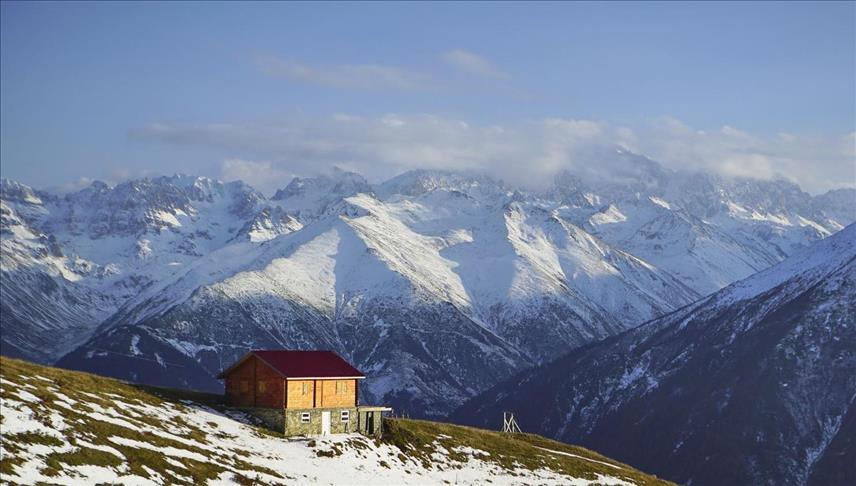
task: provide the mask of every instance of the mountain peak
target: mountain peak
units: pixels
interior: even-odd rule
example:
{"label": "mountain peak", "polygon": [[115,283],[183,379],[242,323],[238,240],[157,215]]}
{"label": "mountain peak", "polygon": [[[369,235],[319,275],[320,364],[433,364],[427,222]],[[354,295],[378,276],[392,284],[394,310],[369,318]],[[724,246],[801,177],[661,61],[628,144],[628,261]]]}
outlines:
{"label": "mountain peak", "polygon": [[342,169],[335,166],[330,173],[307,178],[295,177],[284,189],[278,189],[272,199],[276,201],[285,200],[290,198],[311,197],[313,192],[317,197],[323,192],[329,195],[336,195],[342,197],[353,195],[361,192],[372,193],[371,186],[362,175]]}
{"label": "mountain peak", "polygon": [[14,201],[23,203],[40,205],[43,201],[32,187],[12,180],[7,178],[0,178],[0,198],[7,201]]}
{"label": "mountain peak", "polygon": [[509,191],[503,182],[494,179],[489,176],[480,173],[460,171],[415,169],[405,172],[390,179],[380,185],[378,191],[383,199],[397,194],[410,197],[416,197],[435,191],[457,191],[468,195],[483,194],[501,194]]}

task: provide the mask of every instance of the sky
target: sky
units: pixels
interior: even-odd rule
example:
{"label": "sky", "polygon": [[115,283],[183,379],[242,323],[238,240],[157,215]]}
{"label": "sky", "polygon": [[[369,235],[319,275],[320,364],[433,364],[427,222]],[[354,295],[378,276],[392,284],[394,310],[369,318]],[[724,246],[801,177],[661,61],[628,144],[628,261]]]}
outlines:
{"label": "sky", "polygon": [[839,187],[856,187],[856,3],[726,3],[579,3],[235,3],[1,2],[0,13],[0,171],[3,176],[40,188],[71,190],[98,179],[113,183],[129,178],[181,172],[247,182],[270,193],[297,175],[311,175],[339,165],[378,181],[413,168],[482,171],[520,184],[541,185],[559,170],[595,165],[590,147],[618,146],[650,157],[673,169],[703,170],[725,175],[790,179],[813,194]]}

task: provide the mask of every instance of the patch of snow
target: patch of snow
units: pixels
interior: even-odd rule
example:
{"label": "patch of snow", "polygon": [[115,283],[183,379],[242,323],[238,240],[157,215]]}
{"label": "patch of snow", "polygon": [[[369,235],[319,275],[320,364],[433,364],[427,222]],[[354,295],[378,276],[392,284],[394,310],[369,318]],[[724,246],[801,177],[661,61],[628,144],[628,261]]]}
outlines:
{"label": "patch of snow", "polygon": [[555,454],[571,457],[582,459],[591,462],[593,462],[609,466],[618,469],[622,469],[621,467],[613,464],[597,460],[574,454],[566,452],[549,449],[536,446],[532,446],[538,449]]}
{"label": "patch of snow", "polygon": [[25,390],[20,389],[15,392],[16,396],[22,400],[33,403],[37,403],[41,401],[40,398]]}
{"label": "patch of snow", "polygon": [[183,449],[172,447],[155,446],[147,442],[139,441],[122,437],[112,436],[107,439],[114,443],[130,447],[149,449],[173,457],[185,458],[195,460],[199,462],[209,462],[207,457],[197,453]]}
{"label": "patch of snow", "polygon": [[140,355],[142,354],[138,348],[138,344],[140,340],[140,336],[136,334],[132,336],[130,346],[130,351],[132,355]]}
{"label": "patch of snow", "polygon": [[649,200],[655,204],[664,208],[667,209],[671,210],[672,208],[670,204],[664,200],[658,197],[654,196],[649,196]]}

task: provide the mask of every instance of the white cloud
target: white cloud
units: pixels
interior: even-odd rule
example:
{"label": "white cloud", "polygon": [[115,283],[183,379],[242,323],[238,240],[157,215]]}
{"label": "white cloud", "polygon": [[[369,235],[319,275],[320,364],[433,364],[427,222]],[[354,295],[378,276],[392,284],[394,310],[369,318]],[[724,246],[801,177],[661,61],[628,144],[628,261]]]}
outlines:
{"label": "white cloud", "polygon": [[295,174],[284,168],[273,164],[268,161],[256,161],[232,158],[224,160],[220,166],[220,172],[217,178],[226,181],[240,180],[261,191],[270,195],[277,189],[283,187],[293,178]]}
{"label": "white cloud", "polygon": [[509,76],[494,65],[485,58],[474,53],[463,49],[454,49],[443,54],[444,61],[454,67],[468,73],[484,77],[500,79],[506,78]]}
{"label": "white cloud", "polygon": [[629,145],[630,150],[644,153],[670,167],[709,171],[728,176],[740,176],[764,179],[783,177],[799,184],[802,188],[811,192],[818,192],[837,187],[856,187],[856,144],[848,142],[847,136],[817,136],[793,134],[778,134],[768,137],[759,136],[728,126],[715,130],[703,131],[695,130],[674,119],[657,119],[636,129],[637,140]]}
{"label": "white cloud", "polygon": [[[602,148],[618,146],[646,155],[670,168],[707,171],[728,176],[745,176],[765,179],[782,176],[799,183],[804,189],[815,192],[842,186],[856,187],[856,139],[853,134],[837,137],[812,137],[798,135],[759,137],[729,126],[708,130],[697,130],[673,118],[658,118],[636,127],[625,127],[599,121],[553,118],[503,125],[475,125],[461,120],[431,115],[390,115],[367,117],[339,114],[324,119],[290,120],[268,125],[222,124],[195,126],[176,126],[157,124],[132,132],[136,136],[176,144],[219,148],[230,154],[241,154],[241,163],[233,162],[223,170],[253,184],[251,176],[263,181],[283,180],[292,173],[305,175],[327,170],[336,165],[360,172],[372,180],[379,181],[406,170],[418,168],[483,171],[512,182],[527,185],[540,185],[551,179],[557,170],[565,169],[590,174],[605,173]],[[256,165],[247,165],[247,160],[267,160]]]}
{"label": "white cloud", "polygon": [[401,68],[393,66],[374,64],[352,64],[323,66],[317,65],[311,65],[270,55],[258,55],[253,58],[253,63],[264,73],[273,77],[279,77],[327,86],[343,88],[372,89],[430,90],[435,83],[428,76]]}

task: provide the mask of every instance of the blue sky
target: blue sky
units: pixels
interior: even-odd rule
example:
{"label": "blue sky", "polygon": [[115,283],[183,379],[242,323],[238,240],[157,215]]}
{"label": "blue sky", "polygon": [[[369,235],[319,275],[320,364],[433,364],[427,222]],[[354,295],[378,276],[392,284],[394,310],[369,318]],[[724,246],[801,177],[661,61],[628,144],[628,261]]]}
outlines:
{"label": "blue sky", "polygon": [[535,168],[537,178],[582,162],[579,148],[593,144],[618,144],[652,156],[669,166],[762,177],[785,176],[814,191],[854,184],[856,113],[856,12],[855,3],[433,3],[211,4],[189,3],[2,3],[2,128],[2,175],[39,187],[86,183],[91,177],[116,181],[127,177],[183,171],[228,179],[240,177],[269,191],[293,176],[340,165],[379,178],[414,167],[480,169],[507,177],[524,177],[515,167]]}

